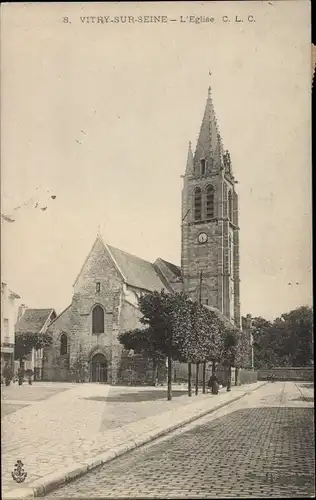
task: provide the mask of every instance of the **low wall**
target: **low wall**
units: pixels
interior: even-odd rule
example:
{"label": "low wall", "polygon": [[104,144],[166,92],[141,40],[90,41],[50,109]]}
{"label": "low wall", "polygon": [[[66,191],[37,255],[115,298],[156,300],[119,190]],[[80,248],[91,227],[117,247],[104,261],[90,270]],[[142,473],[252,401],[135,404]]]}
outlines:
{"label": "low wall", "polygon": [[[175,362],[173,368],[173,381],[178,383],[187,382],[188,376],[188,365],[184,363]],[[238,377],[238,385],[254,383],[258,382],[258,375],[256,371],[249,369],[239,369],[237,379]],[[216,374],[218,379],[223,385],[227,385],[228,373],[228,369],[218,364],[216,367]],[[207,382],[212,373],[212,369],[211,364],[207,364],[206,371],[206,380]],[[233,366],[231,372],[231,384],[235,385],[236,370]],[[196,365],[192,363],[191,368],[192,378],[192,382],[195,383]],[[199,383],[202,384],[202,367],[200,364],[199,373]]]}
{"label": "low wall", "polygon": [[238,379],[239,385],[254,383],[256,383],[258,380],[258,372],[250,369],[241,369],[239,370]]}
{"label": "low wall", "polygon": [[258,380],[267,380],[272,374],[276,380],[285,381],[314,381],[314,369],[311,367],[275,367],[270,369],[263,369],[263,368],[258,371]]}

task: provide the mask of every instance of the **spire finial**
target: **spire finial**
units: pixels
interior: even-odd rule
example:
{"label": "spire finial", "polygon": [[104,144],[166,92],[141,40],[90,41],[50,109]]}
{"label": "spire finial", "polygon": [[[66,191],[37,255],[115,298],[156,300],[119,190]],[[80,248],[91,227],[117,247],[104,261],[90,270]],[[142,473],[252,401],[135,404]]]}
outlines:
{"label": "spire finial", "polygon": [[100,224],[98,224],[97,231],[97,236],[98,236],[102,235],[100,233]]}
{"label": "spire finial", "polygon": [[[211,84],[209,84],[208,91],[208,97],[211,98]],[[212,74],[210,70],[209,71],[209,76],[213,75]]]}
{"label": "spire finial", "polygon": [[193,172],[193,158],[192,145],[191,141],[189,141],[188,152],[186,170],[186,174],[192,174]]}

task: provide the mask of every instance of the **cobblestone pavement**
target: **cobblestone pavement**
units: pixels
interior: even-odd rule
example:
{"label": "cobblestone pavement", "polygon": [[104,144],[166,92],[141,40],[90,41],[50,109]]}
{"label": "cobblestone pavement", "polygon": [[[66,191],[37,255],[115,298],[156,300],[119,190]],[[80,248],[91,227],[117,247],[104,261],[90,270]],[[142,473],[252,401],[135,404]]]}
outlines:
{"label": "cobblestone pavement", "polygon": [[[166,387],[124,387],[99,384],[50,384],[46,389],[58,389],[58,393],[45,400],[38,401],[39,395],[44,389],[44,385],[40,388],[36,385],[11,388],[9,397],[20,398],[13,401],[18,405],[21,401],[24,393],[27,405],[2,418],[2,491],[7,492],[15,486],[11,474],[17,459],[21,459],[25,466],[28,474],[23,487],[48,475],[82,463],[103,452],[123,444],[130,439],[140,435],[157,424],[150,419],[158,418],[163,414],[196,405],[212,405],[212,399],[227,398],[228,393],[217,396],[205,395],[189,398],[186,394],[186,386],[174,386],[172,402],[166,400]],[[237,392],[244,389],[235,388]]]}
{"label": "cobblestone pavement", "polygon": [[49,398],[69,389],[73,389],[74,385],[72,384],[57,384],[36,382],[31,385],[24,383],[21,387],[16,383],[11,383],[10,386],[1,386],[1,418],[2,418],[29,405],[49,399]]}
{"label": "cobblestone pavement", "polygon": [[110,498],[199,498],[258,497],[305,498],[314,496],[314,413],[311,401],[313,396],[313,384],[270,383],[228,407],[221,409],[189,426],[155,442],[130,452],[108,464],[94,470],[82,477],[49,494],[46,498],[93,498],[97,497]]}

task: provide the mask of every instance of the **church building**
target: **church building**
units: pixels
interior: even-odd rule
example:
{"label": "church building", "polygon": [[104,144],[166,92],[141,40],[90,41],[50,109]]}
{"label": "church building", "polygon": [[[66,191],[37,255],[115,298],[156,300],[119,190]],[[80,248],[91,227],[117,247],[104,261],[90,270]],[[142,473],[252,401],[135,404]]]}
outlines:
{"label": "church building", "polygon": [[148,361],[134,355],[134,363],[129,362],[131,355],[124,350],[118,339],[119,333],[139,327],[141,314],[138,308],[138,299],[141,294],[164,290],[170,293],[184,291],[195,300],[200,300],[204,304],[217,310],[237,327],[241,327],[240,307],[239,250],[238,200],[229,152],[224,151],[209,87],[206,105],[195,153],[193,154],[190,142],[185,172],[183,178],[181,268],[160,258],[152,263],[109,245],[98,236],[75,281],[72,302],[50,325],[47,331],[53,338],[52,346],[44,350],[43,375],[44,380],[68,380],[75,367],[79,365],[85,381],[116,383],[150,381],[152,374]]}

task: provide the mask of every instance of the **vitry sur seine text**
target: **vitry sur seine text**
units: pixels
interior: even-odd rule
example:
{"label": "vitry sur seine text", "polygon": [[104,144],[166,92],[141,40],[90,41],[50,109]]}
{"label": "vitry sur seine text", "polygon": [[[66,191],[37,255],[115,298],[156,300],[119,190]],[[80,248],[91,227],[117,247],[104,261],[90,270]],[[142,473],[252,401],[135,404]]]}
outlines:
{"label": "vitry sur seine text", "polygon": [[[171,18],[167,16],[81,16],[79,19],[82,24],[108,24],[112,23],[121,24],[156,24],[179,23],[191,23],[195,24],[220,22],[223,23],[244,23],[242,22],[251,23],[256,21],[253,15],[241,16],[237,15],[233,16],[222,16],[215,18],[215,17],[188,15],[185,16],[180,16],[177,18]],[[67,24],[71,24],[71,20],[69,17],[65,17],[61,20]]]}

